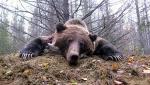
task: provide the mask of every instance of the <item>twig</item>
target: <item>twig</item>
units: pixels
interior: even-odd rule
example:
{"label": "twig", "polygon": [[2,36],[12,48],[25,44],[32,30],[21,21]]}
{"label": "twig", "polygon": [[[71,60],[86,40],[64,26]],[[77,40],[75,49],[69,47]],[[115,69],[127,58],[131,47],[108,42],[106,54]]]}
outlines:
{"label": "twig", "polygon": [[84,16],[81,18],[83,20],[90,16],[95,10],[101,6],[102,6],[105,1],[106,0],[104,0],[99,4],[92,10]]}
{"label": "twig", "polygon": [[[21,32],[30,36],[31,37],[35,38],[36,37],[22,30],[21,31]],[[12,25],[7,24],[7,26],[14,28]],[[1,20],[0,22],[4,24],[6,24]],[[21,30],[17,29],[15,30],[19,31]]]}
{"label": "twig", "polygon": [[[21,17],[22,17],[22,18],[31,23],[40,27],[41,28],[45,29],[46,30],[50,30],[37,24],[27,19],[23,16],[19,14],[17,15]],[[15,11],[9,9],[0,5],[0,7],[6,10],[7,10],[12,13],[15,13]]]}
{"label": "twig", "polygon": [[74,18],[74,14],[78,11],[81,5],[82,1],[83,0],[80,0],[80,2],[76,10],[71,14],[71,18]]}

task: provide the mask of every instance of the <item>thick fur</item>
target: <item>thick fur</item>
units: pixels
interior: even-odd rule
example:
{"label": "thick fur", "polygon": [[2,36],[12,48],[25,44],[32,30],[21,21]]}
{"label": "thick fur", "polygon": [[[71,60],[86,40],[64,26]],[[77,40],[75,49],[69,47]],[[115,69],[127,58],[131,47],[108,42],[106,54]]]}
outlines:
{"label": "thick fur", "polygon": [[106,60],[110,60],[117,61],[124,59],[124,58],[121,52],[118,51],[114,45],[113,45],[108,41],[103,38],[99,37],[98,36],[95,42],[95,49],[94,54],[99,56]]}
{"label": "thick fur", "polygon": [[[87,26],[86,26],[85,22],[82,21],[77,19],[70,19],[72,20],[68,20],[65,24],[58,24],[56,27],[56,32],[49,36],[40,37],[35,39],[25,46],[20,52],[20,57],[24,59],[28,59],[35,56],[38,56],[44,53],[44,49],[48,48],[46,47],[48,46],[52,47],[52,49],[56,47],[58,48],[57,50],[61,51],[62,54],[67,60],[70,64],[77,64],[79,59],[80,59],[82,54],[87,55],[92,54],[97,55],[101,57],[106,60],[113,60],[115,61],[123,59],[122,53],[117,50],[114,45],[111,44],[111,43],[104,39],[100,37],[95,36],[97,35],[92,35],[88,30]],[[71,55],[68,53],[72,53],[77,55]],[[49,47],[48,49],[50,49]],[[49,44],[50,43],[52,44]]]}
{"label": "thick fur", "polygon": [[80,28],[80,30],[84,30],[83,31],[88,33],[86,34],[90,34],[86,24],[84,21],[77,19],[71,19],[67,21],[66,22],[64,25],[65,26],[68,28],[70,28],[71,25],[71,27],[74,26]]}
{"label": "thick fur", "polygon": [[31,41],[23,47],[24,48],[20,50],[20,52],[19,57],[23,58],[25,60],[29,59],[33,57],[39,56],[43,54],[45,49],[50,49],[50,47],[53,47],[48,44],[49,43],[53,42],[51,40],[51,36],[42,36],[37,38],[36,38]]}
{"label": "thick fur", "polygon": [[[59,48],[62,53],[67,60],[67,61],[75,64],[77,63],[79,58],[82,53],[88,54],[92,54],[94,51],[94,46],[92,42],[94,38],[92,38],[92,36],[87,29],[87,28],[86,24],[82,21],[75,19],[74,19],[67,21],[64,25],[58,24],[56,27],[56,31],[53,35],[54,37],[52,42],[55,46]],[[69,53],[73,51],[73,49],[76,50],[80,51],[76,53],[78,55],[73,55],[73,58],[68,55],[72,55]],[[74,43],[74,45],[71,44]],[[75,47],[77,49],[74,49]],[[72,48],[73,46],[74,48]],[[78,58],[75,58],[76,57]]]}
{"label": "thick fur", "polygon": [[[66,47],[64,46],[68,46],[63,44],[65,44],[66,41],[66,44],[67,44],[67,41],[70,39],[74,39],[78,38],[80,41],[81,42],[82,42],[86,45],[87,49],[92,51],[93,53],[94,51],[94,46],[92,42],[91,43],[91,38],[93,37],[89,37],[89,32],[87,27],[85,23],[85,22],[82,21],[77,19],[70,19],[72,20],[68,20],[64,25],[64,30],[61,32],[56,32],[51,36],[54,36],[52,43],[56,45],[55,46],[61,47],[60,48],[60,50],[63,46]],[[58,24],[56,27],[60,28],[59,27],[63,28],[62,27],[61,25],[60,27],[60,23],[58,27]]]}

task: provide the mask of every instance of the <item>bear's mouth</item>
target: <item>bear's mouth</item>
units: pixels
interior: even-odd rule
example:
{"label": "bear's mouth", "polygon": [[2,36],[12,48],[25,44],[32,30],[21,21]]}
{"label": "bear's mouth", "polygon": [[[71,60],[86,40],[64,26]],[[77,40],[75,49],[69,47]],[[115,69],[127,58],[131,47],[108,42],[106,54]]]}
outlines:
{"label": "bear's mouth", "polygon": [[71,55],[70,58],[69,65],[72,66],[76,66],[78,64],[78,60],[79,56],[77,55]]}

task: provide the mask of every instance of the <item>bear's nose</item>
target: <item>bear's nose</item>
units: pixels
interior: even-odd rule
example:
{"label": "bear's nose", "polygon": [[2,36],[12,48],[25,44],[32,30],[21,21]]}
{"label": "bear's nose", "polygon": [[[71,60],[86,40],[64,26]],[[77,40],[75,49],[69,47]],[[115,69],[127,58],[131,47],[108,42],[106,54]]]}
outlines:
{"label": "bear's nose", "polygon": [[78,64],[78,61],[79,55],[73,54],[74,55],[70,55],[70,58],[69,65],[73,65],[74,66]]}

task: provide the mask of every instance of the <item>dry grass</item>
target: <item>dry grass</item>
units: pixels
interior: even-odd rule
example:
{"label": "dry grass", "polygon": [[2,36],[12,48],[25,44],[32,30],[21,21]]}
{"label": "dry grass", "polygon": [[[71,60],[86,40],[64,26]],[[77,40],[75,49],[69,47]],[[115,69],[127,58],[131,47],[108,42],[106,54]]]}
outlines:
{"label": "dry grass", "polygon": [[95,57],[83,59],[80,60],[78,66],[74,67],[70,67],[64,58],[59,55],[46,55],[37,57],[27,61],[23,61],[16,56],[18,55],[12,54],[11,55],[1,56],[0,59],[0,85],[150,85],[150,75],[148,74],[142,73],[144,69],[149,69],[150,67],[150,56],[130,56],[131,59],[129,59],[119,62],[105,61],[95,56]]}

